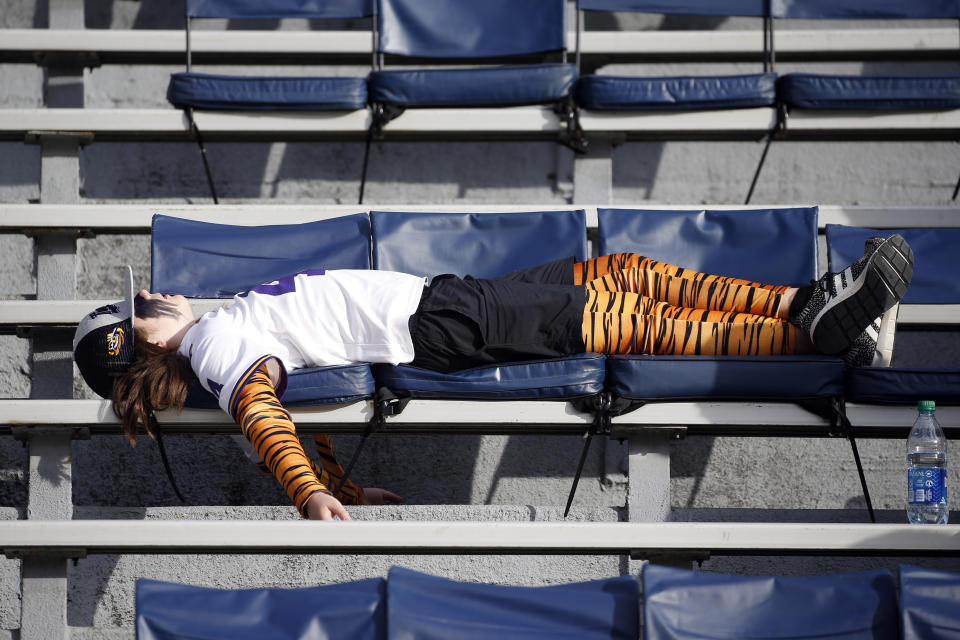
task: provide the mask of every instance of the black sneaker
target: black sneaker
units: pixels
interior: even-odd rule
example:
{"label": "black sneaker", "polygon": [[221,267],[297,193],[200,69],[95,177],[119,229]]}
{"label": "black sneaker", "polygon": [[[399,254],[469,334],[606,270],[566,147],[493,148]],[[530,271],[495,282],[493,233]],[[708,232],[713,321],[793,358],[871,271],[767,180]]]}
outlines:
{"label": "black sneaker", "polygon": [[892,361],[895,338],[896,323],[899,305],[894,305],[881,316],[875,319],[853,342],[841,356],[848,366],[856,366],[889,367]]}
{"label": "black sneaker", "polygon": [[863,257],[839,273],[828,273],[813,283],[814,287],[806,304],[797,315],[795,322],[809,334],[815,348],[821,353],[838,354],[847,349],[879,316],[898,303],[905,293],[912,278],[913,268],[913,252],[902,236],[896,234],[886,238],[874,237],[867,240]]}

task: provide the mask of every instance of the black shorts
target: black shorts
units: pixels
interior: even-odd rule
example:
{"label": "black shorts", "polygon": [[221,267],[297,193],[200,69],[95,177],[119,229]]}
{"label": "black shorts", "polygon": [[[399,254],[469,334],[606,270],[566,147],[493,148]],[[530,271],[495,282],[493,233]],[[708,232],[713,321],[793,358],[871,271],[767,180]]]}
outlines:
{"label": "black shorts", "polygon": [[416,356],[411,365],[442,372],[449,372],[493,363],[562,356],[584,352],[581,330],[586,294],[584,287],[573,285],[573,258],[568,258],[491,279],[460,278],[453,275],[437,276],[425,290],[419,306],[409,321]]}

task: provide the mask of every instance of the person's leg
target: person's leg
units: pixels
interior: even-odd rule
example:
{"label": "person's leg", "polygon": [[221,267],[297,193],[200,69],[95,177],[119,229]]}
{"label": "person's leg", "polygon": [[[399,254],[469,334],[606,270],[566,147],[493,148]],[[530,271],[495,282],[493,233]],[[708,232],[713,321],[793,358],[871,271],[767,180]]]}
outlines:
{"label": "person's leg", "polygon": [[574,284],[585,284],[609,274],[614,273],[627,269],[647,270],[677,278],[738,285],[772,290],[781,293],[787,290],[786,286],[760,283],[738,278],[708,274],[699,272],[656,260],[634,253],[616,253],[574,264]]}
{"label": "person's leg", "polygon": [[585,284],[588,290],[634,292],[652,299],[664,302],[676,307],[706,310],[745,313],[786,320],[793,291],[788,287],[777,287],[728,278],[723,278],[706,274],[686,272],[686,277],[676,276],[647,269],[632,267],[608,273]]}
{"label": "person's leg", "polygon": [[733,311],[707,310],[675,306],[634,292],[608,291],[600,291],[588,289],[586,309],[593,313],[636,314],[670,318],[680,320],[690,320],[704,322],[769,322],[780,325],[781,320],[766,316]]}
{"label": "person's leg", "polygon": [[792,324],[758,316],[741,316],[735,321],[704,321],[652,315],[592,312],[585,308],[582,331],[584,344],[588,352],[611,354],[686,355],[772,356],[811,353],[812,348],[804,333]]}

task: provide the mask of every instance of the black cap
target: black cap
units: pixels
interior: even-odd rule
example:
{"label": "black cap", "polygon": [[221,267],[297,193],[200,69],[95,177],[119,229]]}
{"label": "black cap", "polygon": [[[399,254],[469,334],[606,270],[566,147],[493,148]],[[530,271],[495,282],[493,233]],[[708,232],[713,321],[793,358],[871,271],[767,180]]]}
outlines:
{"label": "black cap", "polygon": [[111,397],[114,380],[128,369],[134,360],[134,297],[132,268],[127,265],[125,275],[125,285],[126,299],[118,302],[100,307],[85,316],[78,325],[73,344],[74,359],[85,381],[96,393],[105,398]]}

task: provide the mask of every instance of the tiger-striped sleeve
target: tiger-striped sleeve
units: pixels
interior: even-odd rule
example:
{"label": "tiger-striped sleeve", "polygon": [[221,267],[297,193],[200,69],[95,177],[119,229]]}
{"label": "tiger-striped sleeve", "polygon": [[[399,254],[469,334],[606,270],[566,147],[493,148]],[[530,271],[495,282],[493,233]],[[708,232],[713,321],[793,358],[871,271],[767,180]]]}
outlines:
{"label": "tiger-striped sleeve", "polygon": [[[322,483],[329,487],[334,488],[340,485],[345,475],[345,471],[336,458],[333,449],[330,436],[326,434],[318,434],[313,436],[315,444],[322,466],[314,465],[314,470]],[[362,489],[354,483],[347,477],[335,496],[344,504],[355,505],[366,504],[366,499]]]}
{"label": "tiger-striped sleeve", "polygon": [[249,377],[239,392],[236,406],[235,419],[271,473],[284,488],[302,516],[306,518],[306,503],[313,494],[320,492],[330,493],[328,486],[322,483],[311,466],[311,462],[305,454],[289,414],[280,404],[265,366],[261,366]]}

